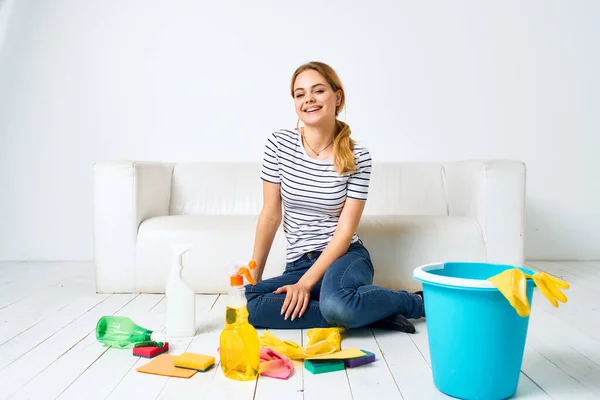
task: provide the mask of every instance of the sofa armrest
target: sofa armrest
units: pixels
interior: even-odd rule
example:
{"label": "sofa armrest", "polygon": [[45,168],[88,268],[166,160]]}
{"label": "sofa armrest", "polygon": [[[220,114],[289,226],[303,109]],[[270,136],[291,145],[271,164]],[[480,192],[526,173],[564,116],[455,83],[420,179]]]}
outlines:
{"label": "sofa armrest", "polygon": [[447,189],[448,207],[448,212],[450,216],[470,217],[476,220],[481,228],[487,251],[487,261],[493,263],[502,263],[519,266],[524,266],[524,244],[526,167],[523,162],[508,160],[485,160],[483,161],[463,161],[444,163],[444,170]]}
{"label": "sofa armrest", "polygon": [[96,289],[97,293],[130,293],[135,291],[135,250],[138,228],[142,221],[155,216],[168,215],[173,164],[125,161],[95,163],[93,169],[94,193],[94,209],[93,214],[94,234],[95,272]]}

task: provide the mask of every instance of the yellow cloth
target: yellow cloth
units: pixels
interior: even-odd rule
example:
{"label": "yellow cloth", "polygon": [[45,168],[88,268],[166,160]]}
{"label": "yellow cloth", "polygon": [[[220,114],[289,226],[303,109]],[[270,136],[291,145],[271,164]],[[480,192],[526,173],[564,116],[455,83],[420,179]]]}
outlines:
{"label": "yellow cloth", "polygon": [[552,303],[554,307],[558,307],[557,300],[566,303],[568,298],[558,288],[568,289],[571,286],[566,282],[558,278],[542,272],[537,272],[533,275],[526,274],[518,268],[512,268],[487,279],[504,295],[504,296],[515,309],[519,316],[525,317],[530,315],[530,307],[526,293],[526,278],[533,279],[534,283],[546,298]]}
{"label": "yellow cloth", "polygon": [[341,333],[344,329],[335,327],[333,328],[314,328],[307,331],[308,341],[306,347],[301,346],[295,342],[288,340],[282,341],[269,331],[263,331],[263,335],[260,338],[260,346],[272,349],[294,360],[315,359],[343,359],[360,357],[367,354],[356,348],[341,350]]}
{"label": "yellow cloth", "polygon": [[314,355],[305,357],[305,359],[318,360],[336,360],[349,359],[361,357],[366,356],[366,353],[357,348],[349,348],[329,354],[318,355]]}
{"label": "yellow cloth", "polygon": [[174,361],[176,356],[164,353],[158,356],[148,363],[136,369],[139,372],[164,376],[185,378],[189,378],[196,374],[196,370],[185,369],[176,367],[174,365]]}

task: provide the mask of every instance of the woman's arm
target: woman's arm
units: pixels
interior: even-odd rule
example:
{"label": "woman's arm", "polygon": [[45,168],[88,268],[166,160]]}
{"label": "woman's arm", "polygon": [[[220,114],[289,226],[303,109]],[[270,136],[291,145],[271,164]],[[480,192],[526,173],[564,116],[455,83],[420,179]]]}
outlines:
{"label": "woman's arm", "polygon": [[256,261],[256,269],[251,271],[253,277],[258,283],[262,278],[264,268],[276,233],[281,223],[282,217],[282,204],[280,192],[280,185],[263,180],[263,206],[257,223],[253,253],[252,260]]}
{"label": "woman's arm", "polygon": [[275,291],[276,294],[283,293],[287,293],[281,312],[286,320],[291,316],[292,320],[303,315],[307,308],[310,300],[310,292],[315,285],[320,281],[331,264],[346,252],[351,244],[351,240],[358,227],[366,202],[367,201],[348,198],[340,215],[336,230],[331,240],[316,261],[311,267],[295,285],[290,285],[279,288]]}
{"label": "woman's arm", "polygon": [[341,213],[336,230],[331,240],[326,247],[317,260],[300,280],[300,284],[311,289],[321,280],[329,266],[338,258],[346,253],[351,243],[351,240],[358,227],[366,203],[365,201],[348,198]]}

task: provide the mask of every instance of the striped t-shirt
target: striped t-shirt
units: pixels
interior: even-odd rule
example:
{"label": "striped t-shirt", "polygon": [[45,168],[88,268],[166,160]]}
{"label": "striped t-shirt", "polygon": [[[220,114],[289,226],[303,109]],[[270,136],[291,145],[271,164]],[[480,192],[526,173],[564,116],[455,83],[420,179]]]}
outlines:
{"label": "striped t-shirt", "polygon": [[[293,262],[307,252],[324,250],[335,232],[338,220],[347,197],[366,201],[369,187],[371,168],[371,159],[370,152],[365,146],[355,143],[354,153],[356,157],[357,168],[355,172],[338,175],[332,159],[318,160],[310,158],[303,147],[300,134],[295,130],[281,130],[271,133],[266,143],[261,172],[261,179],[280,185],[280,191],[284,208],[283,221],[285,234],[287,241],[287,251],[286,262]],[[359,239],[355,231],[352,240],[352,244]]]}

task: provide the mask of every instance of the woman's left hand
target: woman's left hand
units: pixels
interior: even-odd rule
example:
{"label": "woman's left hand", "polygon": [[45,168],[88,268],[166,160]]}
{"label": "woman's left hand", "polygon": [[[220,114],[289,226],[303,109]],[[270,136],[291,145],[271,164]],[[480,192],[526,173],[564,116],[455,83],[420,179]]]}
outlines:
{"label": "woman's left hand", "polygon": [[308,307],[310,299],[310,288],[300,283],[295,283],[297,284],[282,286],[272,293],[279,294],[286,293],[286,297],[283,306],[280,313],[285,315],[284,319],[287,320],[291,316],[292,321],[297,317],[301,317]]}

